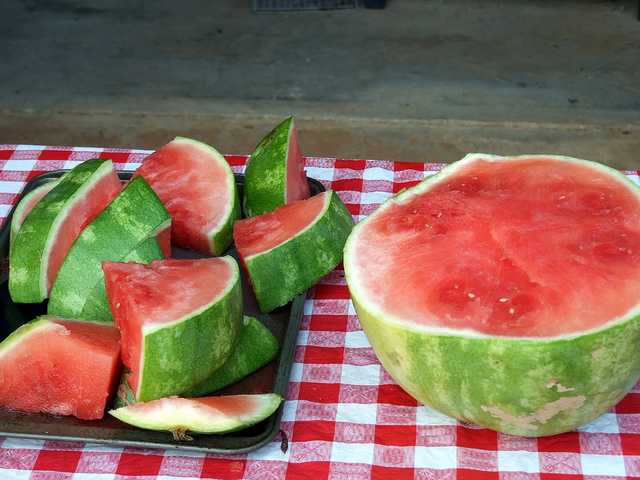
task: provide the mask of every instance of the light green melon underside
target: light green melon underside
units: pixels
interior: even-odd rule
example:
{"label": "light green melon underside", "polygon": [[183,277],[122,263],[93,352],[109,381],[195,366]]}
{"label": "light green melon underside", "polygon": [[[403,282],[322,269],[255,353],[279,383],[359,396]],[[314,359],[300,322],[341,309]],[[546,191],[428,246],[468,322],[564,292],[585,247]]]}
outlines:
{"label": "light green melon underside", "polygon": [[180,394],[203,381],[224,364],[234,351],[241,335],[243,323],[243,300],[239,269],[234,259],[226,256],[234,266],[234,276],[230,278],[228,288],[224,291],[210,304],[182,318],[168,324],[156,325],[143,330],[144,344],[140,364],[141,373],[136,398],[142,402]]}
{"label": "light green melon underside", "polygon": [[605,413],[623,398],[640,379],[640,356],[637,352],[640,341],[640,316],[600,331],[570,339],[542,340],[526,340],[503,338],[480,338],[432,334],[425,330],[410,330],[381,318],[380,314],[365,309],[358,301],[358,292],[351,291],[353,302],[361,325],[380,361],[395,381],[419,401],[449,416],[509,434],[525,436],[546,436],[572,430],[593,420]]}
{"label": "light green melon underside", "polygon": [[354,225],[353,218],[339,196],[333,190],[322,194],[327,196],[325,207],[314,222],[307,228],[285,242],[265,252],[244,259],[261,311],[266,313],[291,301],[295,296],[304,292],[337,266],[342,259],[344,244]]}
{"label": "light green melon underside", "polygon": [[109,411],[110,414],[124,422],[144,429],[160,431],[181,432],[188,431],[197,433],[212,434],[221,434],[236,431],[253,425],[267,418],[275,412],[283,400],[279,395],[272,393],[251,395],[257,400],[254,409],[239,416],[223,415],[210,409],[201,406],[187,399],[175,397],[157,400],[154,408],[141,411],[136,408],[137,404]]}
{"label": "light green melon underside", "polygon": [[[142,177],[135,177],[123,190],[84,230],[72,246],[59,271],[52,288],[48,306],[48,313],[62,317],[92,320],[108,320],[112,318],[83,318],[83,312],[87,299],[91,297],[98,283],[104,283],[104,275],[101,262],[105,260],[121,261],[148,240],[170,224],[171,218],[166,209],[155,193]],[[103,301],[106,306],[106,292]]]}

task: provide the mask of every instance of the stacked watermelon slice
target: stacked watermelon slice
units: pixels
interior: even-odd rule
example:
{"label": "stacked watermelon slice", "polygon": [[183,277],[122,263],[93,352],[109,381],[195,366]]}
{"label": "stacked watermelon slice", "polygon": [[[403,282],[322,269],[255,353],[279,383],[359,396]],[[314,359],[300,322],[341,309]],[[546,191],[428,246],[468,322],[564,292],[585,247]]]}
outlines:
{"label": "stacked watermelon slice", "polygon": [[[85,419],[101,419],[113,398],[111,415],[142,428],[172,431],[177,440],[187,439],[186,431],[222,433],[243,428],[265,419],[278,408],[283,398],[273,393],[206,397],[262,368],[279,354],[280,343],[258,318],[245,316],[240,264],[245,269],[263,315],[291,301],[332,270],[342,260],[342,249],[355,222],[335,192],[324,192],[311,198],[293,119],[289,118],[267,135],[249,159],[242,198],[229,163],[212,146],[179,136],[147,157],[129,179],[118,175],[109,159],[86,160],[54,181],[32,191],[16,206],[11,227],[9,289],[13,302],[46,304],[47,313],[18,328],[0,344],[0,406],[4,409],[75,416]],[[12,384],[28,377],[34,385],[46,385],[45,390],[26,383],[18,391]],[[243,219],[242,205],[253,205],[254,216]],[[229,252],[235,242],[240,262]]]}

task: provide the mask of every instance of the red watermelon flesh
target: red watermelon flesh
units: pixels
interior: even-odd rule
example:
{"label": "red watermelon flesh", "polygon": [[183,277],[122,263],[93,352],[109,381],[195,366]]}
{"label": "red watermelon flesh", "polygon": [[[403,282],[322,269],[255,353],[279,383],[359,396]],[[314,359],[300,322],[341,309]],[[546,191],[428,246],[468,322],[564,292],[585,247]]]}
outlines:
{"label": "red watermelon flesh", "polygon": [[[516,162],[487,162],[471,174],[461,168],[442,178],[437,188],[433,187],[410,200],[387,205],[396,214],[370,218],[369,228],[375,231],[377,240],[360,249],[356,261],[368,274],[361,279],[370,298],[376,298],[394,315],[437,327],[473,330],[484,334],[529,337],[551,337],[582,332],[602,326],[602,321],[623,317],[636,305],[640,286],[636,257],[640,254],[640,219],[636,216],[638,198],[633,189],[620,189],[619,179],[608,179],[586,163],[549,162],[536,157]],[[403,281],[391,281],[399,272]]]}
{"label": "red watermelon flesh", "polygon": [[310,190],[304,166],[304,161],[298,139],[297,128],[294,126],[291,130],[290,135],[289,148],[287,154],[287,170],[286,174],[287,178],[286,189],[286,204],[300,200],[306,199],[310,197]]}
{"label": "red watermelon flesh", "polygon": [[0,344],[0,406],[5,409],[31,413],[45,413],[55,415],[73,415],[81,419],[89,420],[102,418],[108,401],[116,391],[122,369],[120,357],[120,334],[111,322],[90,322],[47,316],[42,316],[15,331]]}
{"label": "red watermelon flesh", "polygon": [[227,219],[230,199],[229,188],[236,188],[235,183],[230,187],[227,181],[230,167],[218,158],[214,159],[218,154],[209,146],[190,139],[177,138],[149,155],[136,170],[131,178],[142,175],[159,197],[172,217],[171,242],[178,246],[206,254],[213,254],[210,234],[220,228]]}
{"label": "red watermelon flesh", "polygon": [[200,259],[175,259],[155,260],[148,265],[107,261],[103,262],[107,295],[111,304],[113,298],[121,299],[116,308],[112,306],[114,321],[122,336],[122,360],[131,372],[126,378],[133,393],[138,391],[139,375],[137,366],[141,364],[141,348],[144,329],[168,323],[187,316],[208,305],[215,296],[225,288],[232,273],[230,265],[221,258],[215,257]]}
{"label": "red watermelon flesh", "polygon": [[236,221],[234,225],[234,242],[240,256],[246,258],[269,250],[294,237],[312,223],[322,211],[325,206],[325,196],[321,194],[306,199],[280,206],[274,211]]}
{"label": "red watermelon flesh", "polygon": [[122,190],[122,184],[115,169],[97,182],[86,194],[84,202],[77,202],[69,211],[51,249],[47,274],[49,290],[69,250],[77,238],[84,229]]}

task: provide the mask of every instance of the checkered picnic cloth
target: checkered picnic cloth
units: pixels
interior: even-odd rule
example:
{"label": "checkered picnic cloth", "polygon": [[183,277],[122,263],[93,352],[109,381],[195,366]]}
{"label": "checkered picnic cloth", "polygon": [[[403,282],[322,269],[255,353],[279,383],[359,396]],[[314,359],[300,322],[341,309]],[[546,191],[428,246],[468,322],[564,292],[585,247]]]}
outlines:
{"label": "checkered picnic cloth", "polygon": [[[450,479],[454,478],[520,480],[640,478],[640,383],[612,410],[577,431],[540,439],[509,436],[451,419],[420,404],[403,391],[382,368],[361,329],[351,303],[341,265],[308,291],[281,426],[288,440],[288,448],[283,453],[280,435],[259,450],[241,455],[224,455],[67,442],[0,437],[0,479],[31,479],[118,480],[129,479],[338,479]],[[357,221],[369,214],[385,199],[440,169],[443,165],[307,157],[306,173],[337,192]],[[89,158],[111,158],[119,170],[132,170],[151,152],[139,150],[13,145],[0,145],[0,220],[4,220],[28,179],[42,172],[70,168]],[[235,173],[243,173],[247,155],[226,155]],[[637,184],[639,172],[625,172]]]}

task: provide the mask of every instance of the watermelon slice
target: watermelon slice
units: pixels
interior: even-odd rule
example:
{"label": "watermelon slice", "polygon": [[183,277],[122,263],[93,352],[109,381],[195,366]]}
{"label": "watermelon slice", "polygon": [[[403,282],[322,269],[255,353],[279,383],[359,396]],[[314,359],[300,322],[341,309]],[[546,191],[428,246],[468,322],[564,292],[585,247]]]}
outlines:
{"label": "watermelon slice", "polygon": [[141,174],[158,195],[172,216],[171,239],[175,245],[196,251],[206,255],[220,255],[228,249],[233,240],[232,236],[233,222],[241,216],[241,208],[234,175],[226,159],[212,147],[201,142],[177,136],[175,139],[148,156],[134,173],[133,178]]}
{"label": "watermelon slice", "polygon": [[222,434],[236,431],[256,424],[272,415],[280,406],[282,399],[279,395],[272,393],[265,394],[218,396],[187,399],[175,396],[155,400],[148,402],[139,402],[135,404],[109,411],[111,415],[128,424],[146,429],[172,432],[176,441],[188,441],[193,439],[186,434],[190,432],[209,434]]}
{"label": "watermelon slice", "polygon": [[201,259],[177,259],[157,260],[148,264],[103,262],[107,296],[116,326],[121,331],[123,347],[123,362],[132,373],[126,378],[136,399],[143,402],[181,393],[207,378],[227,360],[238,343],[243,323],[243,303],[239,269],[234,258],[227,256]]}
{"label": "watermelon slice", "polygon": [[18,232],[10,255],[9,291],[14,302],[23,303],[39,303],[49,296],[55,278],[67,253],[78,236],[83,230],[122,190],[122,185],[111,161],[106,159],[94,159],[81,163],[66,174],[53,189],[34,205],[24,219]]}
{"label": "watermelon slice", "polygon": [[108,402],[115,392],[122,368],[120,357],[120,334],[112,323],[97,323],[46,316],[41,316],[17,329],[0,343],[0,406],[4,409],[32,413],[45,413],[55,415],[73,415],[81,419],[90,420],[102,418]]}
{"label": "watermelon slice", "polygon": [[353,218],[340,198],[334,191],[328,190],[306,200],[302,200],[281,206],[272,212],[237,221],[234,226],[235,245],[244,266],[248,274],[262,312],[266,313],[291,301],[295,296],[304,292],[337,266],[342,259],[342,252],[346,239],[354,225]]}
{"label": "watermelon slice", "polygon": [[95,296],[87,306],[88,299],[94,295],[94,290],[102,291],[104,280],[102,265],[103,260],[121,261],[134,255],[145,255],[141,259],[148,263],[154,259],[162,258],[162,253],[155,236],[170,225],[171,218],[163,204],[143,178],[139,177],[129,182],[119,195],[87,226],[73,245],[63,263],[54,282],[47,308],[48,314],[62,317],[104,321],[112,320],[105,293],[100,298],[101,307],[97,309]]}
{"label": "watermelon slice", "polygon": [[243,200],[242,205],[245,216],[249,217],[272,211],[279,206],[296,201],[310,198],[310,191],[304,167],[304,161],[299,144],[297,131],[292,116],[277,126],[265,136],[255,149],[247,162],[243,187]]}
{"label": "watermelon slice", "polygon": [[507,433],[528,436],[552,435],[579,427],[611,409],[640,380],[640,189],[620,172],[592,162],[557,156],[499,157],[477,154],[468,156],[386,202],[354,228],[345,247],[344,264],[347,282],[360,323],[381,363],[405,390],[422,402],[450,416]]}
{"label": "watermelon slice", "polygon": [[280,349],[280,344],[271,332],[257,318],[245,316],[243,330],[238,344],[227,361],[210,376],[181,395],[185,397],[199,397],[216,392],[248,376],[275,359]]}
{"label": "watermelon slice", "polygon": [[59,183],[60,178],[40,185],[24,195],[17,205],[12,215],[10,234],[10,244],[9,251],[11,251],[17,234],[26,216],[40,199],[41,199]]}

